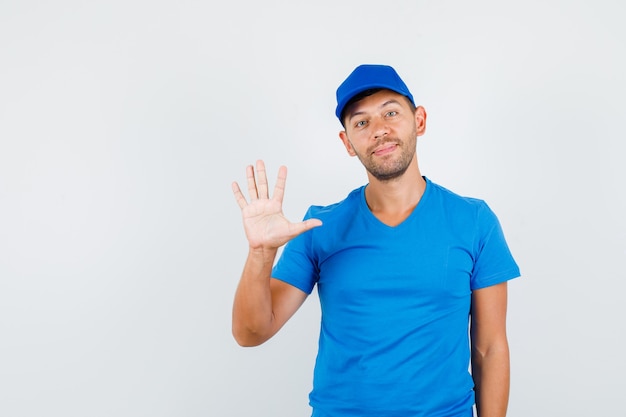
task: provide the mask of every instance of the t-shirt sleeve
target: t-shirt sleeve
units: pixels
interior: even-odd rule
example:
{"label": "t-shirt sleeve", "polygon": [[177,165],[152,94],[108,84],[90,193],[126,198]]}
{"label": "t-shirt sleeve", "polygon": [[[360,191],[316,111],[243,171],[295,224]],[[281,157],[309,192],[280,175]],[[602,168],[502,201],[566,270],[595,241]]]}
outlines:
{"label": "t-shirt sleeve", "polygon": [[520,271],[510,251],[506,241],[499,221],[491,209],[483,202],[477,213],[477,224],[478,230],[475,251],[475,260],[470,283],[472,290],[478,289],[494,285],[520,276]]}
{"label": "t-shirt sleeve", "polygon": [[[312,249],[312,241],[315,229],[306,232],[298,236],[287,243],[272,271],[272,277],[278,279],[296,287],[308,294],[312,293],[313,288],[319,277],[317,265]],[[304,216],[304,220],[315,217],[313,213],[315,208],[311,207]]]}

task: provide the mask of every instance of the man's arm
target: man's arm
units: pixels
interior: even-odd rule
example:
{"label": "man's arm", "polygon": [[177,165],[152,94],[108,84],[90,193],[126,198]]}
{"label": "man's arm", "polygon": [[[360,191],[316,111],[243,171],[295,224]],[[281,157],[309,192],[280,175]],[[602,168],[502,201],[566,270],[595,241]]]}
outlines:
{"label": "man's arm", "polygon": [[493,286],[473,291],[472,298],[471,327],[472,353],[472,373],[475,384],[476,402],[479,417],[505,417],[507,409],[509,394],[510,375],[509,350],[506,332],[507,283],[505,282]]}
{"label": "man's arm", "polygon": [[276,334],[280,329],[305,301],[307,294],[299,289],[284,282],[270,277],[274,257],[269,258],[264,255],[251,250],[248,256],[234,299],[232,321],[232,332],[235,339],[241,346],[256,346],[262,344]]}
{"label": "man's arm", "polygon": [[299,308],[307,297],[306,293],[284,282],[271,278],[272,267],[279,247],[298,235],[314,227],[321,225],[321,221],[312,218],[300,223],[290,223],[281,212],[287,172],[285,167],[280,167],[273,197],[269,197],[267,178],[263,161],[257,161],[256,168],[257,176],[252,166],[247,167],[247,184],[250,201],[246,200],[237,183],[232,186],[236,201],[241,209],[244,226],[249,245],[249,252],[235,296],[233,307],[232,328],[233,335],[238,343],[243,346],[256,346],[271,338]]}

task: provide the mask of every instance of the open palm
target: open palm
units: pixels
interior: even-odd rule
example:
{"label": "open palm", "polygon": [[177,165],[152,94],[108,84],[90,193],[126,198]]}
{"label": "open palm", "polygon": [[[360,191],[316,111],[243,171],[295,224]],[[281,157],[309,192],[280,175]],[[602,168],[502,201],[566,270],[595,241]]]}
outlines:
{"label": "open palm", "polygon": [[282,211],[282,204],[286,181],[287,169],[283,165],[279,169],[277,180],[272,198],[269,194],[267,178],[264,162],[259,160],[256,164],[256,177],[253,166],[248,166],[246,171],[248,191],[250,198],[249,203],[244,196],[239,186],[235,181],[232,186],[236,201],[241,209],[244,227],[250,247],[254,249],[276,249],[298,235],[310,229],[321,225],[321,221],[317,219],[309,219],[302,222],[292,223],[285,217]]}

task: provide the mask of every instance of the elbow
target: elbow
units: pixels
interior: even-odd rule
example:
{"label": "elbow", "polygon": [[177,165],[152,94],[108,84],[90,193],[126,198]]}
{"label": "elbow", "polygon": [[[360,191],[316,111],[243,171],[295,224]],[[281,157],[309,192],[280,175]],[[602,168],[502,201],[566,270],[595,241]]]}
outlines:
{"label": "elbow", "polygon": [[504,336],[497,339],[493,340],[488,343],[479,344],[474,342],[472,345],[472,351],[474,354],[484,358],[485,357],[497,355],[498,356],[504,354],[508,355],[509,348],[508,343],[506,336]]}
{"label": "elbow", "polygon": [[232,317],[231,328],[232,334],[236,342],[243,347],[251,347],[258,346],[262,344],[272,337],[274,333],[272,324],[273,315],[268,318],[259,314],[240,314],[235,310]]}
{"label": "elbow", "polygon": [[244,337],[236,335],[234,335],[234,338],[238,345],[242,347],[255,347],[260,345],[264,342],[256,340],[254,338]]}
{"label": "elbow", "polygon": [[244,347],[253,347],[258,346],[264,343],[269,337],[264,337],[260,334],[250,329],[240,329],[233,325],[232,332],[233,337],[239,346]]}
{"label": "elbow", "polygon": [[508,372],[509,366],[509,351],[507,342],[502,342],[494,345],[477,347],[476,345],[472,347],[471,358],[472,373],[475,374],[475,381],[476,378],[480,379],[481,370],[487,367],[491,369],[498,369],[501,371]]}
{"label": "elbow", "polygon": [[479,346],[473,345],[471,352],[472,356],[472,360],[482,361],[488,358],[495,357],[501,358],[505,357],[508,358],[509,354],[509,349],[508,344],[506,340],[487,346]]}

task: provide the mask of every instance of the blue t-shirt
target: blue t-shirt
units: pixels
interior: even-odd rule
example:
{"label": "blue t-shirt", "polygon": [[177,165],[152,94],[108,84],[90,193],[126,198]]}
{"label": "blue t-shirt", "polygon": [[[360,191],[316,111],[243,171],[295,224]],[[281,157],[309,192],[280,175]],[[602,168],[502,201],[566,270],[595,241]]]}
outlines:
{"label": "blue t-shirt", "polygon": [[271,275],[308,293],[317,285],[322,313],[318,352],[310,401],[315,417],[375,416],[398,417],[427,416],[468,417],[474,402],[473,383],[469,370],[470,353],[468,327],[472,290],[490,286],[519,276],[519,269],[510,253],[497,218],[484,201],[459,196],[425,178],[426,189],[419,203],[407,219],[395,227],[386,226],[372,214],[365,201],[365,185],[353,191],[341,202],[325,207],[311,206],[304,218],[319,218],[324,224],[288,242]]}

